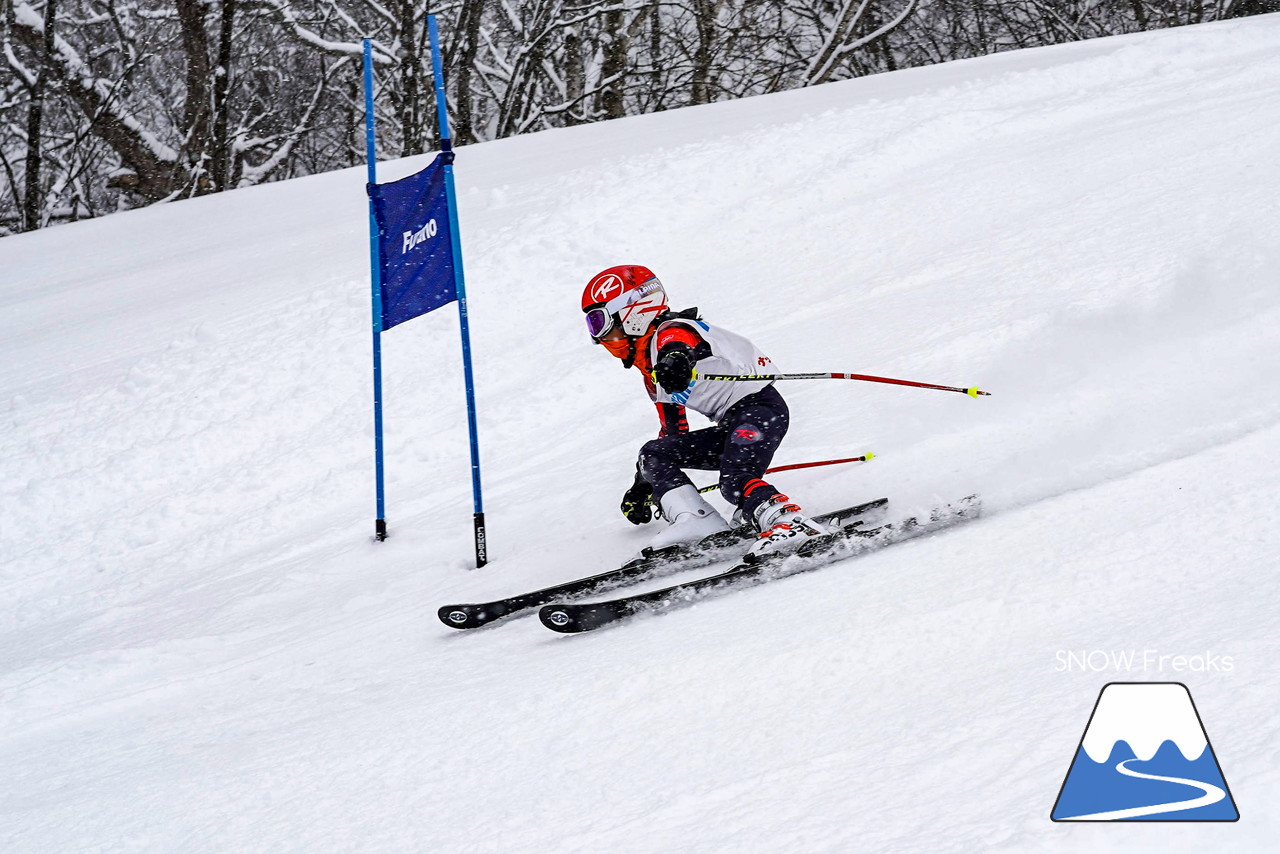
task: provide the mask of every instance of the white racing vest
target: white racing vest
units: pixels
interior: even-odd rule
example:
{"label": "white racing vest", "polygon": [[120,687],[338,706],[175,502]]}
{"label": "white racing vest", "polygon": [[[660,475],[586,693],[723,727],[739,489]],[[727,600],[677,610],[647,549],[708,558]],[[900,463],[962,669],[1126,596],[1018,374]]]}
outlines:
{"label": "white racing vest", "polygon": [[768,386],[773,381],[715,381],[702,379],[703,375],[719,374],[728,375],[751,375],[777,372],[772,360],[761,352],[753,343],[744,337],[698,320],[672,319],[659,324],[649,344],[650,364],[657,364],[657,343],[661,330],[679,325],[691,329],[710,346],[711,355],[696,362],[697,376],[685,390],[670,394],[657,385],[654,400],[659,403],[675,403],[693,410],[716,422],[723,418],[728,409],[739,400]]}

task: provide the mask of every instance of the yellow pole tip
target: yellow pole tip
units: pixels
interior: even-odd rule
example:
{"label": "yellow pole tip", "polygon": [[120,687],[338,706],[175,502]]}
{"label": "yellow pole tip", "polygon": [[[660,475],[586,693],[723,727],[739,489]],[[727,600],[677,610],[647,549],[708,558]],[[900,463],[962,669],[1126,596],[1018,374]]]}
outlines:
{"label": "yellow pole tip", "polygon": [[864,455],[864,460],[868,461],[874,458],[875,454],[869,452]]}
{"label": "yellow pole tip", "polygon": [[973,387],[966,390],[966,393],[970,396],[976,399],[980,392],[977,387]]}

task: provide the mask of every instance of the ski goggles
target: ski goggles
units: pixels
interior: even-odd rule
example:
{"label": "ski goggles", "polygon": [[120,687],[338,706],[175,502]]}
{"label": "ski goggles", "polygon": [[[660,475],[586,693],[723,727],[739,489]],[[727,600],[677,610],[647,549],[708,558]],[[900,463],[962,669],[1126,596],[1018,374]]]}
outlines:
{"label": "ski goggles", "polygon": [[608,333],[614,326],[613,314],[607,309],[606,305],[602,304],[589,308],[586,313],[586,322],[589,333],[595,342],[599,343],[602,337]]}
{"label": "ski goggles", "polygon": [[616,314],[662,288],[661,282],[655,277],[639,287],[625,292],[606,302],[590,306],[585,312],[585,318],[588,330],[593,340],[597,343],[614,328]]}

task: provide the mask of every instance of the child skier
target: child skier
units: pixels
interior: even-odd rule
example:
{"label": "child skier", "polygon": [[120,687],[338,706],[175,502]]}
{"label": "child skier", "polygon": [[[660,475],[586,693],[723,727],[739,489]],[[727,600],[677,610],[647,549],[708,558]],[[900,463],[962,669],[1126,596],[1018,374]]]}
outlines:
{"label": "child skier", "polygon": [[[701,379],[698,374],[753,375],[773,368],[771,360],[746,338],[703,322],[694,308],[671,312],[662,283],[647,267],[621,264],[594,275],[583,292],[582,305],[589,333],[626,367],[640,368],[650,398],[657,406],[661,427],[660,435],[640,449],[635,480],[622,499],[622,514],[634,524],[648,523],[653,517],[647,501],[652,496],[668,526],[649,543],[652,548],[694,542],[731,526],[702,497],[682,469],[718,470],[720,494],[736,508],[734,524],[751,521],[760,537],[750,550],[755,554],[794,548],[806,537],[827,532],[762,477],[789,426],[789,409],[771,381],[714,381]],[[689,432],[684,408],[691,408],[715,422],[715,426]]]}

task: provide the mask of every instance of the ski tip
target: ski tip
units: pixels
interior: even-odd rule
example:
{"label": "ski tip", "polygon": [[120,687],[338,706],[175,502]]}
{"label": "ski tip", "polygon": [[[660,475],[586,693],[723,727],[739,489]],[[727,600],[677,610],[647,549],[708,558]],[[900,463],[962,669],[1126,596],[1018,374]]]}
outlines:
{"label": "ski tip", "polygon": [[439,608],[437,614],[443,624],[452,628],[462,630],[478,628],[486,625],[506,615],[506,610],[497,603],[490,605],[446,605]]}
{"label": "ski tip", "polygon": [[472,614],[471,609],[463,605],[446,605],[439,608],[437,613],[439,618],[444,625],[457,629],[463,629],[472,627]]}
{"label": "ski tip", "polygon": [[616,621],[624,615],[607,603],[600,603],[576,605],[559,603],[543,606],[539,612],[539,619],[545,627],[559,633],[574,634],[593,630]]}
{"label": "ski tip", "polygon": [[574,608],[561,604],[551,604],[540,609],[539,618],[543,625],[547,628],[560,633],[577,633],[586,630],[579,627]]}

